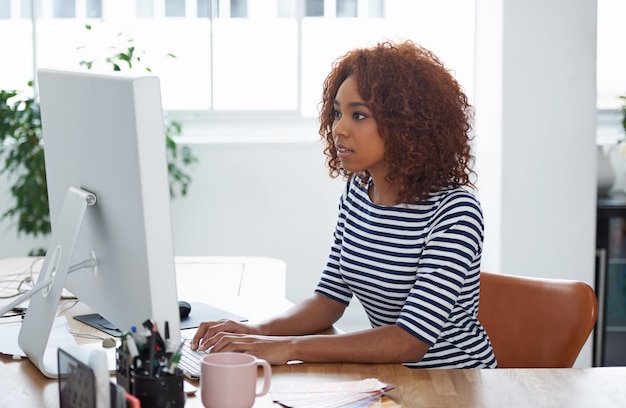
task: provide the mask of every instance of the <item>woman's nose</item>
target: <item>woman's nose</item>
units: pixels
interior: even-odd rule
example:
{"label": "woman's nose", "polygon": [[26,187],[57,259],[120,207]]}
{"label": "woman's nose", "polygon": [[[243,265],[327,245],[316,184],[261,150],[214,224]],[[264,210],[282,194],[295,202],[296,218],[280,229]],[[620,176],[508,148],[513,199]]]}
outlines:
{"label": "woman's nose", "polygon": [[344,122],[341,117],[337,117],[339,118],[335,118],[334,123],[333,121],[332,133],[337,137],[346,137],[347,133],[345,127]]}

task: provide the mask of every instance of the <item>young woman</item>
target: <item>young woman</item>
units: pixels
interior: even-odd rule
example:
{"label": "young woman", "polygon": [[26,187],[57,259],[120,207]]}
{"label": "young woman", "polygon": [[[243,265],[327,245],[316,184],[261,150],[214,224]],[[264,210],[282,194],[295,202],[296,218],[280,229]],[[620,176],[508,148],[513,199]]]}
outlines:
{"label": "young woman", "polygon": [[[250,353],[273,364],[283,364],[291,360],[313,362],[404,363],[408,367],[488,368],[497,366],[488,336],[477,318],[479,298],[479,275],[483,241],[483,220],[480,204],[468,188],[473,188],[473,156],[470,149],[472,109],[460,86],[431,52],[411,42],[397,43],[384,42],[372,48],[354,50],[337,60],[325,82],[320,115],[320,131],[331,176],[343,176],[347,181],[339,206],[339,213],[329,259],[314,293],[281,315],[257,324],[223,321],[202,323],[192,341],[191,349]],[[333,325],[341,316],[353,295],[362,303],[373,328],[353,333],[325,335],[316,334]]]}

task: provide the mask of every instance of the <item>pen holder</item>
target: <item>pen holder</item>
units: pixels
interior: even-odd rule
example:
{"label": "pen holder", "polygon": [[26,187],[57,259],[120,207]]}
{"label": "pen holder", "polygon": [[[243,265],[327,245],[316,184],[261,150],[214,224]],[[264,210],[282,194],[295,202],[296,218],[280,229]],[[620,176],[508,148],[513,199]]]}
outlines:
{"label": "pen holder", "polygon": [[131,383],[131,373],[133,369],[133,365],[131,356],[120,348],[116,348],[116,380],[117,384],[124,388],[128,393],[132,394]]}
{"label": "pen holder", "polygon": [[183,383],[184,375],[182,369],[176,368],[173,374],[167,374],[159,376],[149,376],[142,372],[137,372],[131,371],[130,376],[131,387],[133,391],[132,394],[140,400],[142,407],[183,407],[185,403],[185,396],[183,388]]}

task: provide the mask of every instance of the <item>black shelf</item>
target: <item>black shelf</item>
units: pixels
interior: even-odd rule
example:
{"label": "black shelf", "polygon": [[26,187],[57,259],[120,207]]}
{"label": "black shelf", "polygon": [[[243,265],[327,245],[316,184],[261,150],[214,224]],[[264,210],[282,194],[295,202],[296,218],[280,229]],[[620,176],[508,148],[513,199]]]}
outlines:
{"label": "black shelf", "polygon": [[597,198],[596,249],[596,273],[595,284],[599,305],[599,313],[598,322],[596,326],[594,344],[594,366],[619,366],[626,365],[626,193],[617,193]]}

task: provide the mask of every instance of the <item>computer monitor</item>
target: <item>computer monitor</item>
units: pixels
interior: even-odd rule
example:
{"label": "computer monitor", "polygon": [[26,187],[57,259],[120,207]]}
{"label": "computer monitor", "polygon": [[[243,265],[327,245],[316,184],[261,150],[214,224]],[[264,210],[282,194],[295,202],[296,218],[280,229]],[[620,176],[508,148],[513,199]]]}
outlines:
{"label": "computer monitor", "polygon": [[[167,320],[172,333],[178,333],[180,325],[177,296],[164,130],[159,79],[154,76],[39,69],[37,74],[39,90],[46,171],[52,230],[51,240],[41,273],[43,277],[54,275],[54,284],[31,299],[18,339],[19,346],[46,376],[57,377],[56,361],[48,356],[57,351],[48,349],[46,343],[55,316],[61,290],[65,287],[79,299],[112,324],[123,330],[138,327],[147,319],[153,319],[161,329]],[[86,265],[97,264],[68,274],[69,269],[86,261]]]}

